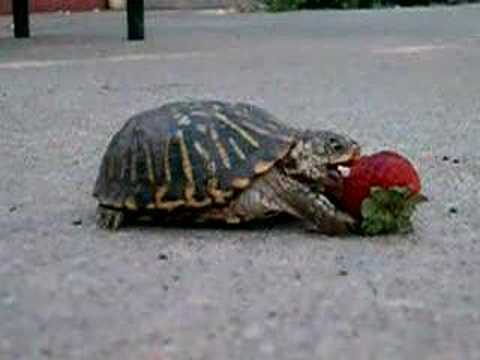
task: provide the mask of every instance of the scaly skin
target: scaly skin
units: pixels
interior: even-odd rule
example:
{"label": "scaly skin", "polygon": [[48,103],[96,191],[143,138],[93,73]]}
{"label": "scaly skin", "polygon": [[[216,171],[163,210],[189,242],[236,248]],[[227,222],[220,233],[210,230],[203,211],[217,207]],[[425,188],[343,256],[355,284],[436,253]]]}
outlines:
{"label": "scaly skin", "polygon": [[[351,216],[337,208],[330,201],[324,193],[326,188],[333,189],[342,185],[337,183],[342,178],[330,167],[354,160],[360,153],[360,148],[355,142],[345,137],[329,132],[309,133],[303,139],[299,141],[284,161],[279,163],[275,168],[255,181],[252,186],[242,193],[227,206],[220,209],[214,209],[204,212],[200,217],[198,221],[223,220],[229,223],[237,223],[274,216],[282,213],[286,213],[306,222],[308,229],[331,235],[343,234],[355,227],[355,221]],[[316,184],[314,189],[310,184]]]}

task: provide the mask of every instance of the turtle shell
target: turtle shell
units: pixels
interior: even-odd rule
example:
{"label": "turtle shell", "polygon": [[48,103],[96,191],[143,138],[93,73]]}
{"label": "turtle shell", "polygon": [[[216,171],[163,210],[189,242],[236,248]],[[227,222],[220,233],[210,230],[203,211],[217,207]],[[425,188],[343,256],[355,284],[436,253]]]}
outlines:
{"label": "turtle shell", "polygon": [[293,131],[279,123],[273,115],[254,105],[242,103],[228,103],[216,101],[201,101],[199,102],[175,102],[131,117],[113,137],[103,157],[93,194],[102,205],[133,210],[150,209],[161,209],[172,210],[179,207],[200,208],[216,204],[226,204],[230,199],[250,185],[254,178],[269,171],[277,161],[283,158],[292,146],[294,140]]}

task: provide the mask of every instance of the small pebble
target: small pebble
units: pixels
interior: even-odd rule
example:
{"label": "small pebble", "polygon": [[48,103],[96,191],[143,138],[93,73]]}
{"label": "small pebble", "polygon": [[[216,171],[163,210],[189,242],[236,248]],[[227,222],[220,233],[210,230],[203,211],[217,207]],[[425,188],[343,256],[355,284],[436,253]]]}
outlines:
{"label": "small pebble", "polygon": [[296,270],[294,276],[296,280],[301,280],[302,278],[302,273],[301,275],[300,271]]}
{"label": "small pebble", "polygon": [[106,92],[111,91],[111,86],[107,83],[105,83],[101,85],[100,88],[101,90]]}
{"label": "small pebble", "polygon": [[158,260],[168,260],[168,256],[164,253],[160,253],[157,257]]}
{"label": "small pebble", "polygon": [[40,353],[44,356],[48,358],[50,358],[52,355],[53,354],[51,349],[47,348],[41,348],[40,351]]}
{"label": "small pebble", "polygon": [[78,226],[82,225],[82,221],[81,219],[77,219],[73,221],[72,224],[72,225],[77,226]]}
{"label": "small pebble", "polygon": [[340,270],[339,270],[337,274],[337,275],[342,276],[346,276],[348,275],[348,271],[344,269]]}
{"label": "small pebble", "polygon": [[275,311],[269,311],[267,315],[268,318],[272,319],[276,317],[277,316],[277,312]]}
{"label": "small pebble", "polygon": [[449,213],[452,214],[456,214],[458,213],[458,209],[455,207],[450,207],[449,209]]}

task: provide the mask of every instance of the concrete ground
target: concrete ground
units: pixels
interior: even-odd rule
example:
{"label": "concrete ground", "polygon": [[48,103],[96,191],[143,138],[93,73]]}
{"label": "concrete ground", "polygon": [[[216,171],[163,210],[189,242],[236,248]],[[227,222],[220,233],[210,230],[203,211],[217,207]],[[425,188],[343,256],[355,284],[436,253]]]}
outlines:
{"label": "concrete ground", "polygon": [[[480,6],[446,8],[238,15],[182,12],[147,13],[147,42],[129,43],[124,40],[125,26],[123,13],[33,15],[31,40],[12,40],[9,17],[0,18],[0,321],[0,359],[143,359],[148,360],[219,359],[480,359],[480,236],[479,193],[480,165]],[[265,107],[285,121],[303,128],[329,128],[347,133],[363,144],[366,152],[392,147],[408,155],[418,166],[430,202],[418,209],[414,233],[407,236],[334,238],[304,232],[301,224],[267,224],[245,229],[131,227],[114,234],[98,230],[94,224],[95,202],[91,194],[100,159],[109,138],[130,115],[174,99],[207,98],[250,101]]]}

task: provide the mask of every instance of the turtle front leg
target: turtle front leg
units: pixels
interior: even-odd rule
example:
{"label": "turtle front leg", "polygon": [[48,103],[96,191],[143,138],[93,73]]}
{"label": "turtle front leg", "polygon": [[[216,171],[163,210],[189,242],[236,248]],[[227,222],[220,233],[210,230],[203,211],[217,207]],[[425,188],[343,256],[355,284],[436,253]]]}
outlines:
{"label": "turtle front leg", "polygon": [[303,188],[303,184],[297,183],[290,193],[285,193],[284,196],[289,199],[287,201],[290,206],[295,209],[298,214],[306,223],[309,230],[322,233],[329,235],[338,235],[345,234],[354,229],[356,222],[350,215],[339,210],[323,195],[310,192],[308,188]]}
{"label": "turtle front leg", "polygon": [[308,224],[308,229],[330,235],[338,235],[347,233],[355,227],[356,222],[351,216],[337,208],[325,195],[320,192],[316,192],[306,185],[292,178],[277,171],[273,171],[266,179],[271,188],[275,189],[279,198],[283,201],[282,209],[303,220]]}
{"label": "turtle front leg", "polygon": [[124,211],[105,207],[101,205],[98,205],[96,215],[96,222],[98,227],[114,231],[120,227],[124,220]]}

